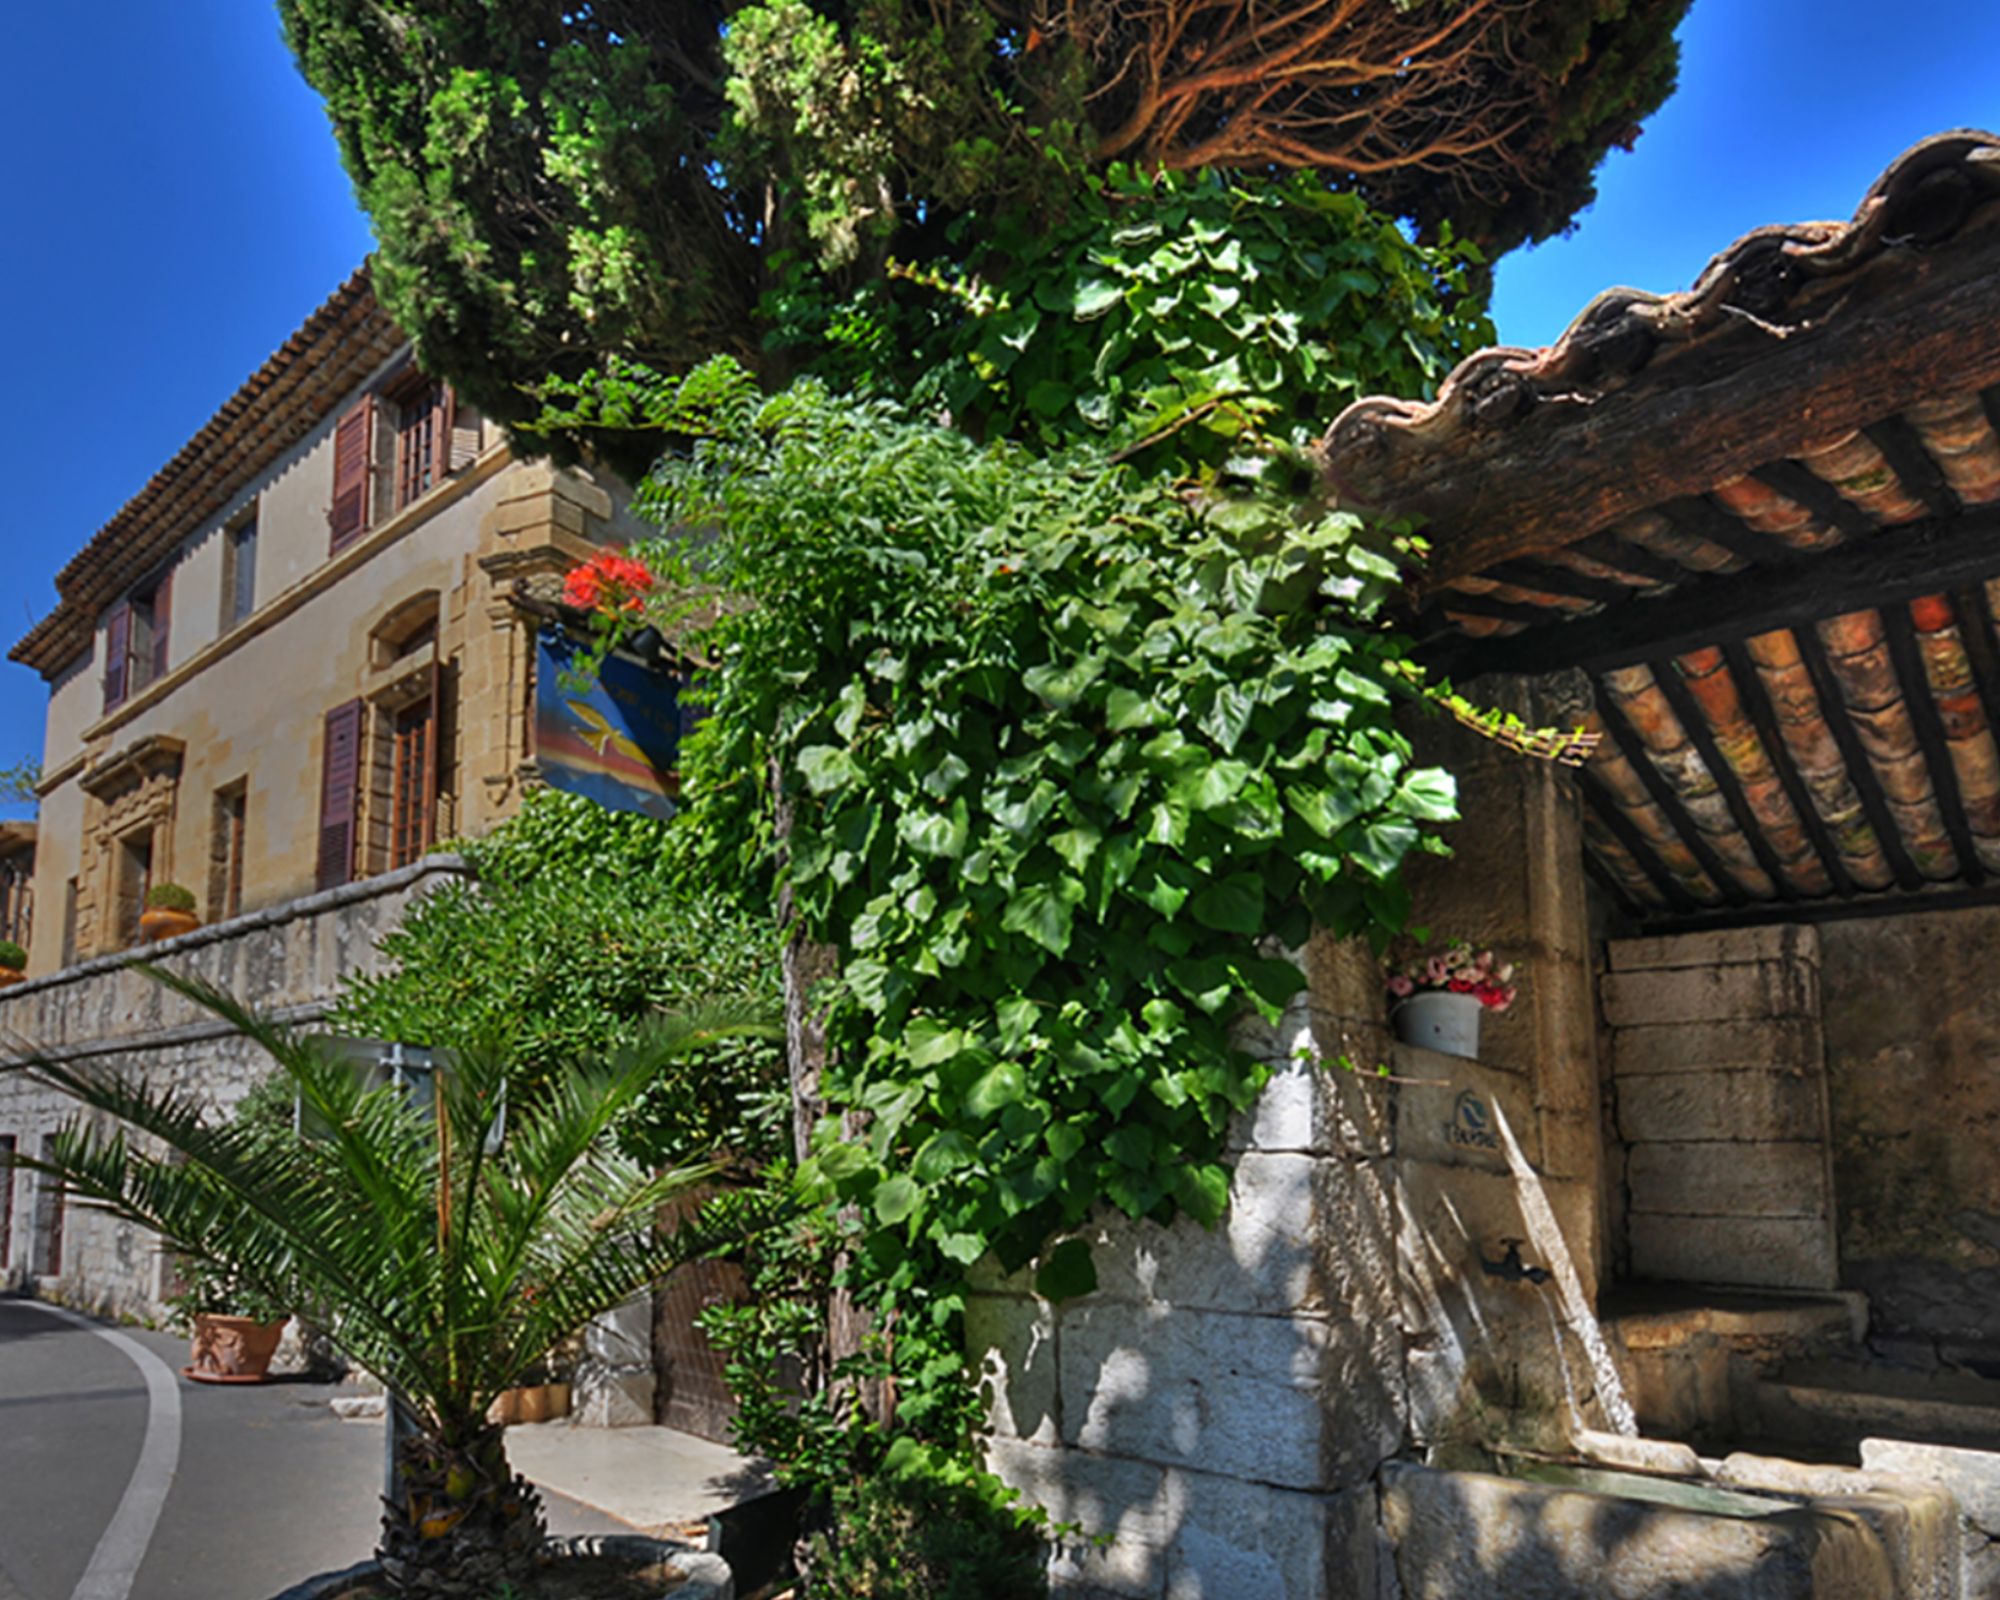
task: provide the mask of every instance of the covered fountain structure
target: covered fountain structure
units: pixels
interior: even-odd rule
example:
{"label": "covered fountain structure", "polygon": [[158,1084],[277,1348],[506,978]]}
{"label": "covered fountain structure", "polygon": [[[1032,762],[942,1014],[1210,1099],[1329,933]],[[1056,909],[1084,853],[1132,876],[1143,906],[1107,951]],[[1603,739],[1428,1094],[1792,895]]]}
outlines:
{"label": "covered fountain structure", "polygon": [[2000,136],[1962,131],[1925,141],[1895,161],[1848,222],[1764,228],[1734,243],[1682,294],[1604,293],[1550,350],[1489,349],[1464,362],[1434,401],[1362,400],[1337,419],[1324,444],[1329,486],[1342,503],[1421,524],[1433,554],[1408,618],[1428,662],[1475,700],[1601,736],[1581,771],[1523,758],[1441,720],[1421,735],[1462,784],[1453,855],[1414,874],[1419,922],[1513,955],[1526,981],[1471,1063],[1392,1044],[1373,959],[1323,938],[1304,951],[1310,997],[1252,1040],[1275,1069],[1262,1103],[1241,1125],[1232,1211],[1219,1230],[1109,1223],[1098,1240],[1099,1291],[1056,1308],[1019,1279],[990,1280],[968,1319],[988,1374],[994,1465],[1083,1536],[1056,1561],[1059,1593],[1143,1597],[1983,1600],[2000,1584],[2000,1032],[2000,440]]}

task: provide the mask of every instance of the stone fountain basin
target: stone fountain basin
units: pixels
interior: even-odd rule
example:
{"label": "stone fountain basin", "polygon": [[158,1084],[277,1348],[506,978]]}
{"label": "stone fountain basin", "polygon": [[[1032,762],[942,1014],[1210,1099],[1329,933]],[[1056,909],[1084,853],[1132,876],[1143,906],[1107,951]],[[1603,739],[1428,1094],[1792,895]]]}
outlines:
{"label": "stone fountain basin", "polygon": [[1720,1488],[1709,1483],[1580,1465],[1495,1460],[1496,1471],[1467,1471],[1398,1464],[1384,1469],[1383,1514],[1405,1600],[1937,1600],[1956,1593],[1957,1527],[1948,1503],[1931,1496],[1890,1492],[1802,1497]]}

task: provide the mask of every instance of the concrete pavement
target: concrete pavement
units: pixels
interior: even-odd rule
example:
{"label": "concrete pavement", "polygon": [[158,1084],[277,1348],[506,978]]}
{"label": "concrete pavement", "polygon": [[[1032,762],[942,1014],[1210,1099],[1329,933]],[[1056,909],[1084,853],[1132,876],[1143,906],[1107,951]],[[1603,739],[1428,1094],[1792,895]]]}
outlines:
{"label": "concrete pavement", "polygon": [[[382,1426],[341,1421],[329,1410],[330,1386],[291,1382],[254,1386],[201,1386],[177,1378],[177,1448],[159,1514],[121,1589],[118,1582],[78,1591],[109,1527],[119,1520],[144,1446],[156,1467],[164,1449],[141,1366],[114,1343],[35,1304],[0,1297],[0,1600],[264,1600],[306,1575],[363,1560],[376,1542]],[[509,1434],[516,1467],[543,1487],[552,1532],[574,1534],[679,1528],[750,1492],[760,1480],[732,1453],[663,1429],[622,1430],[614,1434],[547,1423]],[[170,1334],[117,1331],[176,1370],[186,1360],[185,1341]]]}

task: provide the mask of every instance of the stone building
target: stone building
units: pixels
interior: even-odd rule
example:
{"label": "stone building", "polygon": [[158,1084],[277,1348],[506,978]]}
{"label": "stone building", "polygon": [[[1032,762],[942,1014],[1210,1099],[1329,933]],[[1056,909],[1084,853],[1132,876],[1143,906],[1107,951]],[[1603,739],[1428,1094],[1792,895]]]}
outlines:
{"label": "stone building", "polygon": [[[520,580],[562,572],[628,533],[618,486],[516,457],[494,427],[413,366],[407,344],[358,272],[333,295],[60,571],[57,603],[12,651],[48,681],[49,703],[32,886],[1,876],[0,913],[33,907],[28,983],[0,997],[0,1029],[77,1054],[112,1056],[226,1104],[246,1088],[250,1069],[128,971],[147,889],[174,882],[192,891],[205,927],[164,949],[295,1020],[312,1020],[418,886],[453,865],[430,857],[439,840],[479,834],[510,813],[534,771],[535,620],[514,601]],[[160,1262],[97,1216],[70,1216],[25,1173],[0,1173],[0,1280],[32,1278],[49,1294],[138,1315],[158,1309]],[[31,1149],[65,1113],[0,1079],[0,1148]],[[8,833],[0,876],[21,842]]]}
{"label": "stone building", "polygon": [[1320,939],[1302,952],[1310,988],[1277,1029],[1246,1034],[1274,1076],[1239,1128],[1231,1211],[1216,1231],[1116,1222],[1097,1237],[1098,1290],[1054,1306],[1025,1277],[986,1279],[968,1320],[987,1384],[995,1469],[1082,1534],[1055,1559],[1058,1593],[1149,1600],[1691,1600],[1988,1600],[2000,1587],[2000,995],[2000,632],[2000,136],[1959,132],[1907,151],[1845,222],[1761,229],[1726,249],[1684,294],[1604,293],[1550,350],[1488,349],[1460,365],[1434,401],[1362,400],[1332,425],[1324,462],[1341,501],[1422,522],[1434,552],[1405,619],[1429,662],[1477,700],[1598,739],[1581,771],[1518,756],[1444,721],[1417,736],[1461,781],[1454,853],[1413,873],[1417,922],[1518,960],[1523,992],[1469,1062],[1396,1043],[1374,959]]}

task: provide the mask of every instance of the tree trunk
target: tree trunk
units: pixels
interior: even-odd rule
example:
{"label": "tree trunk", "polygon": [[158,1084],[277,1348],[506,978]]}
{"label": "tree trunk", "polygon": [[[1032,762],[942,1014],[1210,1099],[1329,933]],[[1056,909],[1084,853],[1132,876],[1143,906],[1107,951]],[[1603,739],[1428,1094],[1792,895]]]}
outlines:
{"label": "tree trunk", "polygon": [[382,1538],[377,1554],[388,1582],[397,1592],[426,1600],[491,1600],[504,1583],[521,1584],[532,1576],[541,1557],[547,1531],[539,1491],[510,1469],[501,1428],[481,1423],[461,1447],[427,1434],[417,1432],[404,1441],[398,1460],[403,1488],[403,1504],[384,1503]]}

